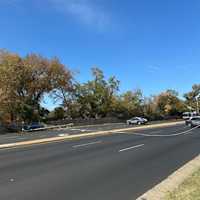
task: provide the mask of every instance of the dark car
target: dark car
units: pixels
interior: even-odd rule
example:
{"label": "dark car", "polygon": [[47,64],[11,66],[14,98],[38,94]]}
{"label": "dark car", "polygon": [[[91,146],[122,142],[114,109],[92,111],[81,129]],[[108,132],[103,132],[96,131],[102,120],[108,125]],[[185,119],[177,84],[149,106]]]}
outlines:
{"label": "dark car", "polygon": [[34,130],[37,129],[44,128],[44,125],[41,124],[37,122],[34,122],[29,125],[25,125],[23,128],[23,130],[28,131]]}
{"label": "dark car", "polygon": [[145,124],[149,121],[147,119],[140,117],[134,117],[132,118],[128,120],[127,119],[127,124],[130,125],[138,125]]}

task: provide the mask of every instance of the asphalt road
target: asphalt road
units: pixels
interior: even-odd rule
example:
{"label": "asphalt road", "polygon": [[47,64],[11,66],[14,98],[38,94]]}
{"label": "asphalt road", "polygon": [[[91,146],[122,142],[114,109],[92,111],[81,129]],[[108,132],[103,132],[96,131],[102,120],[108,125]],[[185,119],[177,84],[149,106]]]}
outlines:
{"label": "asphalt road", "polygon": [[35,139],[48,138],[59,136],[66,135],[66,134],[69,135],[81,134],[93,132],[98,131],[111,130],[119,128],[123,128],[130,127],[124,123],[114,123],[112,124],[108,124],[94,125],[84,126],[80,126],[65,128],[58,129],[52,130],[39,131],[29,132],[18,133],[0,134],[0,144],[17,142],[31,140]]}
{"label": "asphalt road", "polygon": [[[23,148],[15,149],[0,150],[0,199],[5,200],[76,200],[133,200],[164,179],[177,169],[200,153],[200,128],[189,132],[185,132],[189,129],[183,125],[177,125],[172,127],[135,131],[129,131],[126,133],[121,133],[105,136],[46,144]],[[173,135],[182,132],[184,133],[177,135]]]}
{"label": "asphalt road", "polygon": [[[132,126],[129,126],[124,123],[110,123],[112,124],[107,123],[109,124],[94,125],[84,126],[80,126],[64,128],[52,130],[39,131],[31,132],[25,132],[21,134],[17,133],[1,134],[0,135],[0,144],[11,143],[25,141],[36,139],[49,138],[59,136],[61,137],[67,134],[68,135],[83,134],[98,131],[103,131],[130,127]],[[161,122],[151,122],[148,124],[152,124],[159,123]]]}

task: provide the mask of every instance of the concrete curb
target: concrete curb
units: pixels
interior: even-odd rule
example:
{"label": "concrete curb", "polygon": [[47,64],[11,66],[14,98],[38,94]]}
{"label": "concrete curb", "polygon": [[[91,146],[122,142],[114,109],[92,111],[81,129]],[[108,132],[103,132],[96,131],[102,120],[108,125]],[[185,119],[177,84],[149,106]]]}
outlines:
{"label": "concrete curb", "polygon": [[167,192],[171,192],[173,191],[185,180],[199,168],[200,168],[200,155],[199,155],[191,161],[186,164],[182,167],[176,171],[171,175],[163,181],[151,189],[141,196],[136,199],[137,200],[165,200],[165,195],[166,197]]}
{"label": "concrete curb", "polygon": [[117,129],[105,131],[100,131],[89,133],[72,135],[68,135],[61,137],[57,137],[59,136],[49,138],[39,139],[32,140],[19,142],[13,143],[4,144],[0,145],[0,149],[9,148],[13,148],[26,146],[40,144],[55,142],[62,141],[68,139],[75,139],[89,137],[104,135],[106,135],[120,132],[125,131],[136,130],[140,130],[153,128],[166,127],[181,124],[183,124],[182,120],[180,123],[180,121],[178,122],[174,122],[158,124],[148,125],[144,126],[127,128]]}

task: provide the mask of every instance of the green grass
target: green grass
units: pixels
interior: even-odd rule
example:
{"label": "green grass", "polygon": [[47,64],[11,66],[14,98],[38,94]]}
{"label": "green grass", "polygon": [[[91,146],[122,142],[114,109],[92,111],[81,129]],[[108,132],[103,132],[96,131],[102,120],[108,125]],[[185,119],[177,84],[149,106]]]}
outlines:
{"label": "green grass", "polygon": [[200,169],[197,171],[187,179],[174,191],[167,194],[166,200],[200,200]]}

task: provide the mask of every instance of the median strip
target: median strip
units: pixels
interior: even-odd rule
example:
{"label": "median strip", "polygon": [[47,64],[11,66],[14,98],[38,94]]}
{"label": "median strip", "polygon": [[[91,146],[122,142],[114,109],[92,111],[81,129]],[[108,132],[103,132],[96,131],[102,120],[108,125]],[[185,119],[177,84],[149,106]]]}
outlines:
{"label": "median strip", "polygon": [[166,127],[176,125],[183,124],[183,122],[167,122],[169,123],[155,124],[142,126],[138,127],[134,127],[117,129],[103,131],[99,131],[87,133],[81,134],[70,135],[66,135],[62,137],[58,136],[55,137],[38,139],[26,141],[17,142],[13,143],[3,144],[0,145],[0,149],[7,148],[13,148],[26,146],[39,144],[50,143],[54,142],[63,141],[67,139],[77,139],[81,138],[98,136],[103,135],[113,134],[125,131],[136,130],[148,129],[153,128]]}

